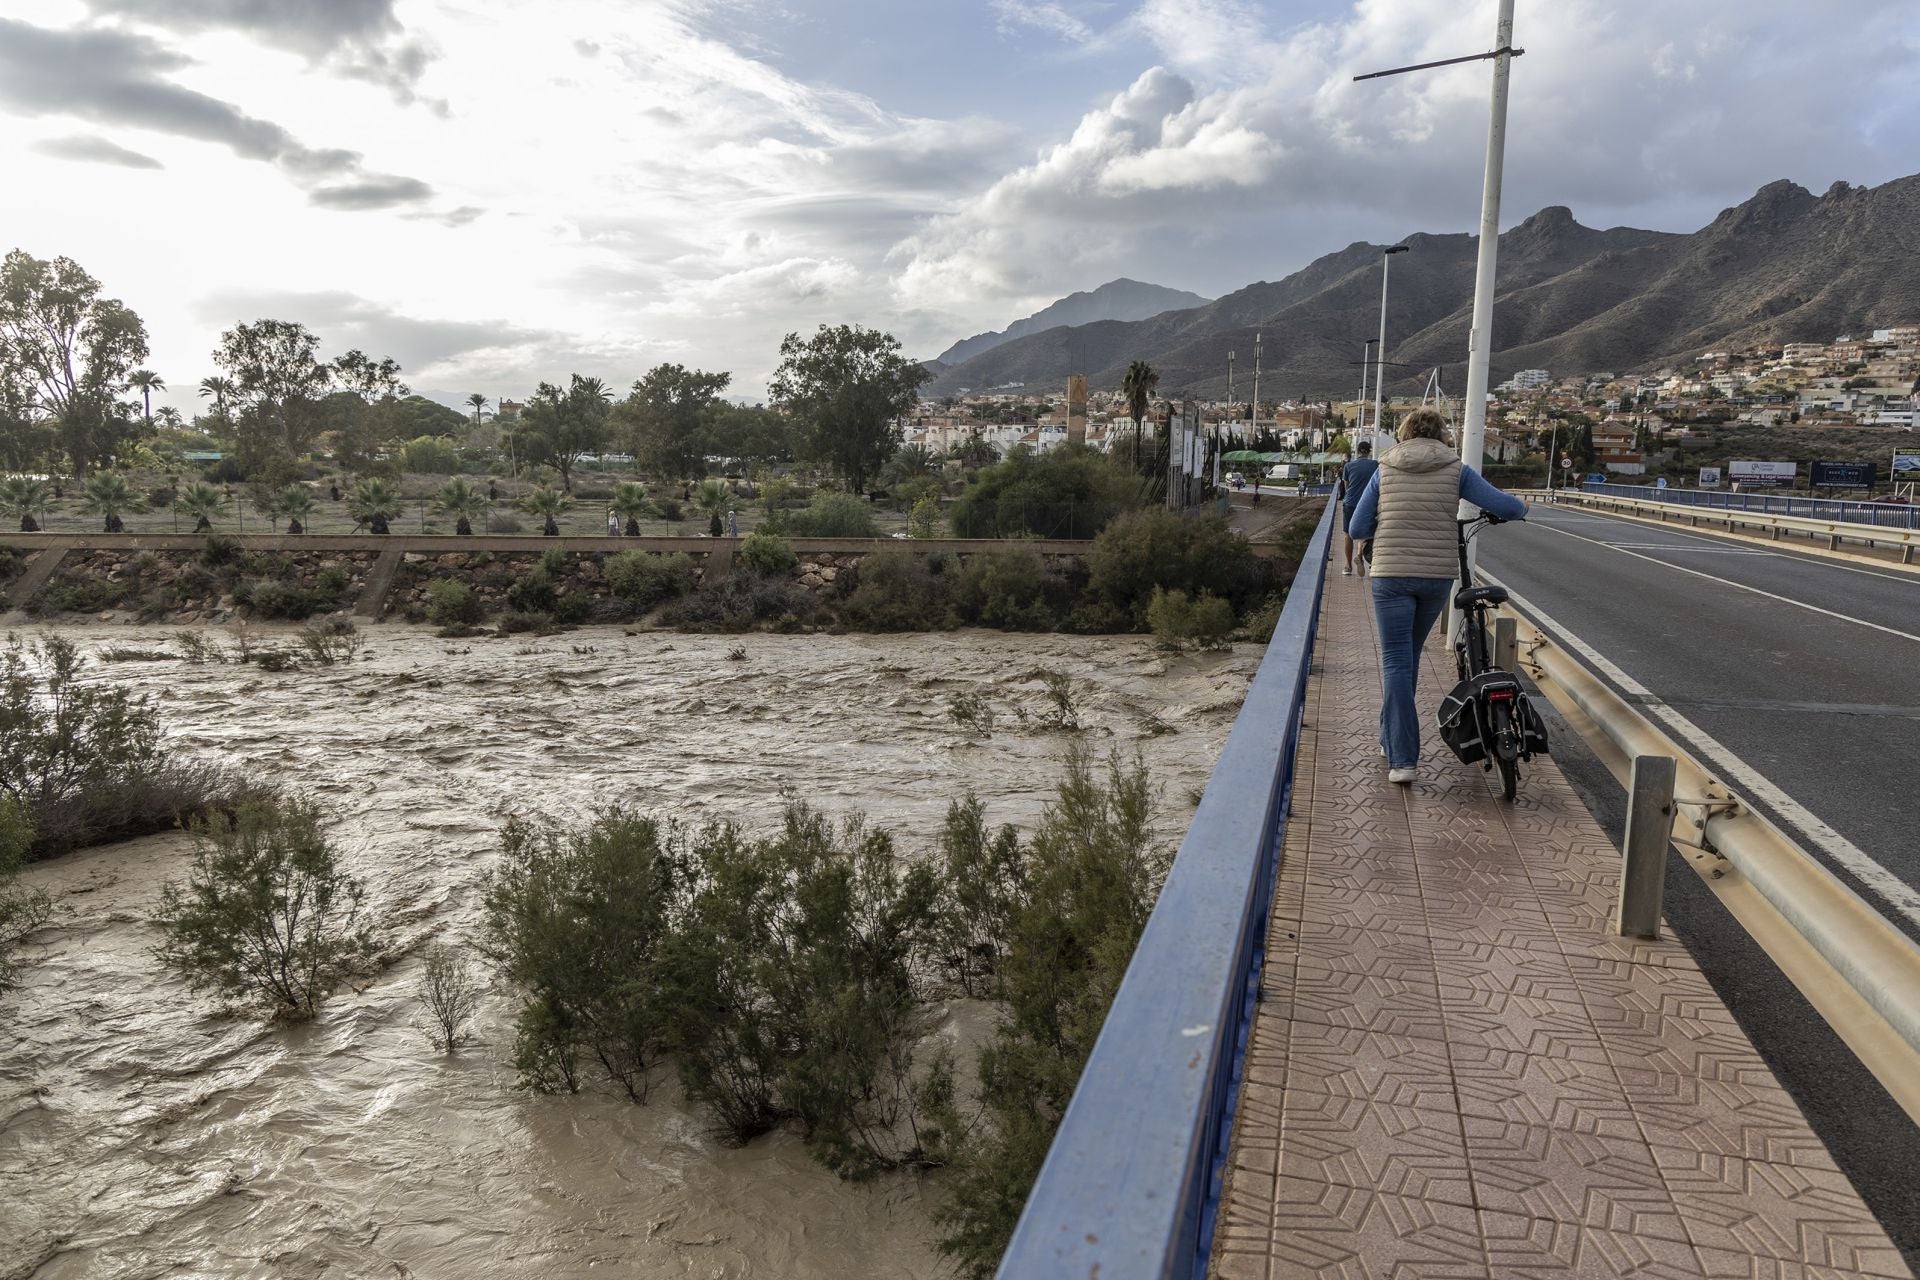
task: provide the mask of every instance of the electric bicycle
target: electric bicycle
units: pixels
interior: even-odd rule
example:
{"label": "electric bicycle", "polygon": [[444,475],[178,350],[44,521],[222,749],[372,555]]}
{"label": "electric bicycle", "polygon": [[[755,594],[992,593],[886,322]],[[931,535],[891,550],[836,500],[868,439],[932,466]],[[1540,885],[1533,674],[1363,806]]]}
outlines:
{"label": "electric bicycle", "polygon": [[1442,702],[1436,717],[1442,739],[1463,763],[1479,763],[1485,771],[1499,770],[1503,799],[1515,799],[1521,763],[1549,752],[1545,726],[1516,675],[1493,666],[1486,616],[1510,598],[1504,586],[1474,585],[1467,547],[1484,527],[1504,522],[1485,511],[1475,518],[1457,521],[1460,588],[1455,592],[1454,605],[1463,615],[1454,650],[1459,683]]}

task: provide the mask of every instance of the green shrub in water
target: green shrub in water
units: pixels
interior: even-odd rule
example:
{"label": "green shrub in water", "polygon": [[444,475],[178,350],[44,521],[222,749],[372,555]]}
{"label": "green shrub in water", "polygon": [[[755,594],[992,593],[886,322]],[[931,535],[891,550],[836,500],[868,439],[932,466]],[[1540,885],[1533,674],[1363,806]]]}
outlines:
{"label": "green shrub in water", "polygon": [[427,620],[441,627],[475,624],[483,620],[485,611],[480,598],[466,583],[452,579],[437,579],[429,584],[427,591]]}
{"label": "green shrub in water", "polygon": [[1235,625],[1233,610],[1228,602],[1203,590],[1196,599],[1190,600],[1185,592],[1177,590],[1168,591],[1156,587],[1148,607],[1148,621],[1158,647],[1176,654],[1190,647],[1206,650],[1228,648]]}
{"label": "green shrub in water", "polygon": [[610,557],[605,562],[603,570],[612,594],[643,610],[691,591],[694,583],[694,568],[691,558],[682,553],[662,554],[630,549]]}
{"label": "green shrub in water", "polygon": [[925,555],[900,548],[888,548],[864,557],[852,574],[854,584],[839,604],[840,617],[849,627],[872,632],[949,630],[959,624],[952,602],[952,582],[944,575],[935,573]]}

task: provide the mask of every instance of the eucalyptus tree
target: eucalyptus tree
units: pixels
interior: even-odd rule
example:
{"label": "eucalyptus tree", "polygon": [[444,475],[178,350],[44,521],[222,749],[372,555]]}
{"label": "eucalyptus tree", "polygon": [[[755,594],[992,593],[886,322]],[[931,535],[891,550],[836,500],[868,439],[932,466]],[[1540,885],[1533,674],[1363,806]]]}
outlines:
{"label": "eucalyptus tree", "polygon": [[117,459],[135,430],[119,394],[148,353],[147,333],[140,317],[118,300],[101,296],[102,284],[68,257],[42,260],[16,248],[0,264],[0,383],[15,388],[6,399],[22,399],[23,420],[56,422],[58,443],[78,476]]}
{"label": "eucalyptus tree", "polygon": [[676,479],[704,471],[711,411],[731,381],[731,374],[690,369],[678,364],[666,363],[656,366],[633,384],[629,395],[613,409],[612,420],[617,433],[639,462],[658,476]]}
{"label": "eucalyptus tree", "polygon": [[797,423],[807,458],[839,473],[856,493],[863,493],[869,480],[901,443],[900,419],[916,402],[917,389],[933,376],[920,364],[900,354],[900,343],[889,334],[852,325],[823,326],[807,340],[792,332],[781,341],[781,361],[769,385],[773,402]]}
{"label": "eucalyptus tree", "polygon": [[286,456],[293,459],[306,450],[320,427],[316,406],[329,389],[333,375],[331,368],[318,358],[318,337],[298,322],[264,319],[225,331],[212,358],[226,372],[233,387],[230,393],[248,413],[250,434],[274,433]]}
{"label": "eucalyptus tree", "polygon": [[608,393],[602,380],[574,374],[566,391],[543,381],[521,411],[513,436],[522,457],[551,464],[561,474],[563,491],[571,493],[572,470],[583,455],[597,451],[607,439],[610,413]]}

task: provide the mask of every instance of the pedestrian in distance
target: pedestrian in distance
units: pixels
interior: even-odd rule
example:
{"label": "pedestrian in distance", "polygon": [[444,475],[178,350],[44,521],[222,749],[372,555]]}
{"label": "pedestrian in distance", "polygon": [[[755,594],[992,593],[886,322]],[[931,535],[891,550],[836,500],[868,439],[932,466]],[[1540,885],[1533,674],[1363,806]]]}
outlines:
{"label": "pedestrian in distance", "polygon": [[729,536],[735,538],[740,537],[739,528],[739,523],[736,511],[730,509],[728,513],[729,529]]}
{"label": "pedestrian in distance", "polygon": [[[1362,495],[1379,467],[1379,463],[1371,457],[1372,445],[1370,441],[1361,441],[1357,446],[1357,456],[1345,464],[1340,474],[1342,516],[1341,523],[1344,539],[1345,561],[1343,576],[1350,576],[1354,570],[1355,539],[1351,531],[1351,522]],[[1360,566],[1363,574],[1367,571],[1364,557]]]}
{"label": "pedestrian in distance", "polygon": [[1492,485],[1462,462],[1445,440],[1445,423],[1436,409],[1422,408],[1411,412],[1399,427],[1399,443],[1385,454],[1361,495],[1349,524],[1349,534],[1371,554],[1371,588],[1381,651],[1382,699],[1379,743],[1393,783],[1408,784],[1418,779],[1420,728],[1415,702],[1419,657],[1433,626],[1447,607],[1458,572],[1458,508],[1462,499],[1504,520],[1524,520],[1526,504]]}
{"label": "pedestrian in distance", "polygon": [[611,537],[616,537],[620,535],[620,524],[617,514],[610,509],[607,513],[607,534]]}

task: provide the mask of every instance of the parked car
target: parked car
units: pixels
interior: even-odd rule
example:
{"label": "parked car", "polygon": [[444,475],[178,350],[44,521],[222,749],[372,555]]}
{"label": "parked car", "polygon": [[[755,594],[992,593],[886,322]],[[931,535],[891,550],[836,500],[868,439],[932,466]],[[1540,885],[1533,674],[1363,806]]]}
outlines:
{"label": "parked car", "polygon": [[1245,477],[1241,472],[1237,471],[1228,472],[1225,478],[1228,485],[1237,490],[1245,488]]}

